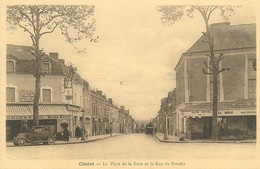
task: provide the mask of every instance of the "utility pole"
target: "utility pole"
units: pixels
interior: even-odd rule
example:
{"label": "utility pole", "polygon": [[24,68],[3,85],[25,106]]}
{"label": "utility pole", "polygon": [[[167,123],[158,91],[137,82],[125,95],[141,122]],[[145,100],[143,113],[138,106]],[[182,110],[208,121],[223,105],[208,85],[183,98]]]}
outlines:
{"label": "utility pole", "polygon": [[163,140],[168,140],[168,132],[167,125],[168,127],[167,120],[167,110],[164,110],[165,120],[165,131]]}
{"label": "utility pole", "polygon": [[[83,119],[82,124],[83,122],[82,135],[81,140],[85,141],[85,110],[83,109],[80,111],[83,113],[82,117],[83,115]],[[83,98],[84,96],[84,88],[83,90]],[[84,104],[84,103],[83,102],[83,104]]]}

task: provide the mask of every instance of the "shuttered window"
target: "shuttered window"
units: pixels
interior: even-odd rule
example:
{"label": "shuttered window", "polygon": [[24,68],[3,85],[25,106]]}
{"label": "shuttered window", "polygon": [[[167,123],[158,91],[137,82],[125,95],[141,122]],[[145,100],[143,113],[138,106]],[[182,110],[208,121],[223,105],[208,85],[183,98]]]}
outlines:
{"label": "shuttered window", "polygon": [[256,79],[249,79],[248,82],[248,98],[256,98]]}
{"label": "shuttered window", "polygon": [[43,89],[42,92],[42,99],[43,97],[42,101],[45,103],[51,103],[51,89]]}
{"label": "shuttered window", "polygon": [[6,102],[15,102],[15,88],[13,87],[7,87],[6,90]]}
{"label": "shuttered window", "polygon": [[6,64],[6,68],[7,72],[14,72],[15,71],[14,67],[15,69],[14,65],[15,65],[14,61],[7,61]]}

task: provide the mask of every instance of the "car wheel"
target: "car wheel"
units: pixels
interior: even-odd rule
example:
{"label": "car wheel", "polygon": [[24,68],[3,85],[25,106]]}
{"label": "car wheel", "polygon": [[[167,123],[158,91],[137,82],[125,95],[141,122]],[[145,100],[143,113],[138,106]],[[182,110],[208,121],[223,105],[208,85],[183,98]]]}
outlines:
{"label": "car wheel", "polygon": [[22,146],[26,144],[26,140],[22,138],[21,138],[17,140],[17,145]]}
{"label": "car wheel", "polygon": [[55,144],[55,139],[53,137],[49,137],[51,138],[48,138],[48,144],[51,145]]}

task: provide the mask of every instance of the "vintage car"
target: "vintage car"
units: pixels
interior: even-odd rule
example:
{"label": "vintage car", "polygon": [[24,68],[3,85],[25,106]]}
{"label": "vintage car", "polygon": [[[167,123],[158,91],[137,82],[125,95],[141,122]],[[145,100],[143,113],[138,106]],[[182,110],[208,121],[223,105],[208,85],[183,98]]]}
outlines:
{"label": "vintage car", "polygon": [[151,124],[147,124],[146,127],[145,131],[146,135],[149,134],[153,134],[153,125]]}
{"label": "vintage car", "polygon": [[14,142],[13,142],[15,146],[22,146],[26,144],[27,143],[35,144],[40,143],[52,145],[55,144],[56,139],[56,135],[54,129],[51,127],[53,126],[34,126],[32,127],[26,131],[18,134],[17,137],[14,137]]}

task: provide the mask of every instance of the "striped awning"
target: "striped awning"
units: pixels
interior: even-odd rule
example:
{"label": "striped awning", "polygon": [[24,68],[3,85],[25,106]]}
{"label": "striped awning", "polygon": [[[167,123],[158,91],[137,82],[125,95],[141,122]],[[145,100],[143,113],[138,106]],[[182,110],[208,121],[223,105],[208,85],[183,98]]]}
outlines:
{"label": "striped awning", "polygon": [[[17,105],[13,104],[15,105],[6,105],[6,116],[33,116],[33,105]],[[71,113],[66,110],[66,106],[64,105],[39,105],[39,116],[54,115],[71,115]]]}

